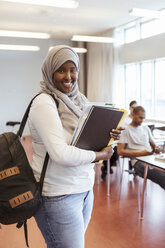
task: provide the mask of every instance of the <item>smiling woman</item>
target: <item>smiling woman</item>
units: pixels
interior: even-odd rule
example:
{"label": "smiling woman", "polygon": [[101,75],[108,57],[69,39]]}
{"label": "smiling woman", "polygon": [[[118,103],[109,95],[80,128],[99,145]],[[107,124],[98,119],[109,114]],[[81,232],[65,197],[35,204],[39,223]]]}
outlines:
{"label": "smiling woman", "polygon": [[84,248],[84,234],[87,228],[91,215],[93,203],[94,167],[94,162],[100,160],[106,160],[112,156],[112,147],[106,147],[98,152],[81,149],[70,145],[74,130],[77,126],[79,118],[87,101],[86,97],[79,92],[78,85],[79,58],[76,52],[70,46],[57,46],[49,51],[43,63],[42,70],[43,81],[41,83],[41,94],[34,99],[29,115],[29,126],[31,133],[33,145],[33,157],[31,166],[37,181],[40,177],[42,165],[46,151],[50,157],[44,181],[42,194],[43,204],[35,215],[36,222],[42,233],[49,248],[71,248]]}
{"label": "smiling woman", "polygon": [[77,82],[78,76],[78,72],[75,64],[71,61],[68,61],[65,63],[54,73],[53,78],[54,84],[57,89],[64,93],[68,93],[72,91],[73,89],[74,84]]}

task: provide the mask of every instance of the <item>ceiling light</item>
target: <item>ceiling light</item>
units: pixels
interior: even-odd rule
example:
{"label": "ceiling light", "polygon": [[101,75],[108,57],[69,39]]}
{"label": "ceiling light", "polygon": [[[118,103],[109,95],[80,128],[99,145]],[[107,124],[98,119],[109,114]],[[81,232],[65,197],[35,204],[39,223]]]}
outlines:
{"label": "ceiling light", "polygon": [[40,47],[36,46],[21,45],[14,45],[4,44],[0,44],[0,50],[13,50],[17,51],[15,50],[20,51],[39,51],[40,49]]}
{"label": "ceiling light", "polygon": [[0,37],[12,37],[27,38],[43,39],[47,39],[50,38],[50,35],[46,33],[41,33],[29,32],[13,31],[4,30],[0,30]]}
{"label": "ceiling light", "polygon": [[[74,51],[75,49],[75,52],[80,53],[86,53],[87,51],[87,49],[85,48],[76,47],[72,47]],[[50,48],[49,46],[49,52],[53,47],[55,46],[51,46]]]}
{"label": "ceiling light", "polygon": [[79,4],[76,0],[0,0],[6,2],[19,3],[35,5],[54,7],[69,8],[77,8]]}
{"label": "ceiling light", "polygon": [[73,49],[74,49],[76,53],[86,53],[87,51],[87,49],[85,48],[73,47]]}
{"label": "ceiling light", "polygon": [[4,30],[0,30],[0,36],[7,37],[12,37],[27,38],[43,39],[47,39],[51,37],[50,36],[48,33],[41,33],[29,32],[13,31]]}
{"label": "ceiling light", "polygon": [[164,13],[160,11],[156,11],[147,9],[134,8],[128,12],[130,13],[128,14],[139,17],[153,18],[162,19],[160,18],[165,18],[165,14]]}
{"label": "ceiling light", "polygon": [[92,36],[76,35],[73,35],[72,40],[73,41],[79,41],[92,42],[107,43],[113,43],[113,39],[108,37],[104,37]]}

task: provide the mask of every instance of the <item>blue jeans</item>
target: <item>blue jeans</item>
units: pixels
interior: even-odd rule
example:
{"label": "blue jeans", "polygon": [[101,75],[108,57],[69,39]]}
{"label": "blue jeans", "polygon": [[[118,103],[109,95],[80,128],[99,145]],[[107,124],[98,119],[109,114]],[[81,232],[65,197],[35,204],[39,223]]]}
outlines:
{"label": "blue jeans", "polygon": [[35,215],[35,218],[39,228],[41,230],[42,234],[45,239],[48,248],[84,248],[84,235],[87,227],[90,220],[93,206],[93,191],[90,191],[82,193],[59,196],[49,197],[43,196],[43,203],[41,207]]}

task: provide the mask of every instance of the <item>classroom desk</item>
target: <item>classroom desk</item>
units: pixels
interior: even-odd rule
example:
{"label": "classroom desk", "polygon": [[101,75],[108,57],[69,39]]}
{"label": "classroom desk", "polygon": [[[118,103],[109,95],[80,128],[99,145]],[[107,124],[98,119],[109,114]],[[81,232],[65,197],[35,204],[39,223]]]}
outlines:
{"label": "classroom desk", "polygon": [[149,167],[162,171],[164,171],[165,173],[165,161],[161,160],[155,159],[155,154],[152,155],[136,157],[137,160],[143,162],[145,166],[144,173],[143,187],[141,199],[141,216],[140,214],[141,219],[143,219],[143,215],[144,201],[144,195],[146,184],[148,168]]}

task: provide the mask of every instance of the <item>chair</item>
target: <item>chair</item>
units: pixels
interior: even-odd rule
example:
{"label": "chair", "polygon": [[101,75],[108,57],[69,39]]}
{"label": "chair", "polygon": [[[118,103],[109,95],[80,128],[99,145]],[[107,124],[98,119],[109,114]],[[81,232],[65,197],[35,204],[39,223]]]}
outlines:
{"label": "chair", "polygon": [[17,125],[20,125],[20,122],[16,121],[8,121],[7,123],[6,121],[6,126],[8,126],[12,127],[12,131],[14,131],[14,127]]}
{"label": "chair", "polygon": [[161,126],[163,127],[156,127],[154,128],[162,131],[165,131],[165,126]]}
{"label": "chair", "polygon": [[10,121],[6,122],[6,125],[9,126],[14,126],[20,124],[20,122],[13,121]]}
{"label": "chair", "polygon": [[[108,173],[109,172],[108,174],[107,172],[107,195],[108,197],[110,195],[110,161],[108,158],[107,163],[107,171]],[[95,165],[96,171],[95,169],[96,173],[96,184],[99,185],[100,183],[100,166],[102,166],[102,163],[95,163]]]}
{"label": "chair", "polygon": [[[119,195],[120,198],[121,192],[123,177],[123,173],[126,172],[127,172],[129,176],[133,175],[134,177],[136,176],[133,170],[132,169],[131,167],[130,169],[130,157],[123,156],[119,156],[119,160],[121,161],[122,159],[122,163],[119,164],[121,164],[120,168],[121,166],[121,173],[120,180]],[[126,164],[128,169],[124,169],[125,165]],[[126,163],[127,161],[127,165]]]}
{"label": "chair", "polygon": [[[131,172],[132,166],[132,164],[130,167],[130,157],[123,156],[119,156],[119,159],[122,159],[123,163],[122,161],[122,166],[121,170],[122,168],[121,178],[122,180],[123,174],[124,171],[129,173],[130,174],[134,174],[132,170]],[[124,170],[125,161],[129,162],[127,163],[128,167],[129,168]]]}
{"label": "chair", "polygon": [[155,130],[155,125],[153,124],[147,126],[150,128],[152,135],[153,133],[154,128]]}
{"label": "chair", "polygon": [[[141,184],[139,180],[140,177],[134,173],[129,170],[129,167],[130,157],[119,156],[121,157],[119,158],[123,160],[122,166],[122,170],[120,182],[120,188],[119,197],[121,194],[121,189],[122,185],[123,173],[124,171],[129,173],[129,175],[132,175],[138,179],[138,211],[140,214],[141,210],[141,195],[143,192],[141,190]],[[125,161],[127,160],[128,169],[126,169],[124,170]],[[144,193],[147,194],[147,183],[146,181],[145,189]]]}

